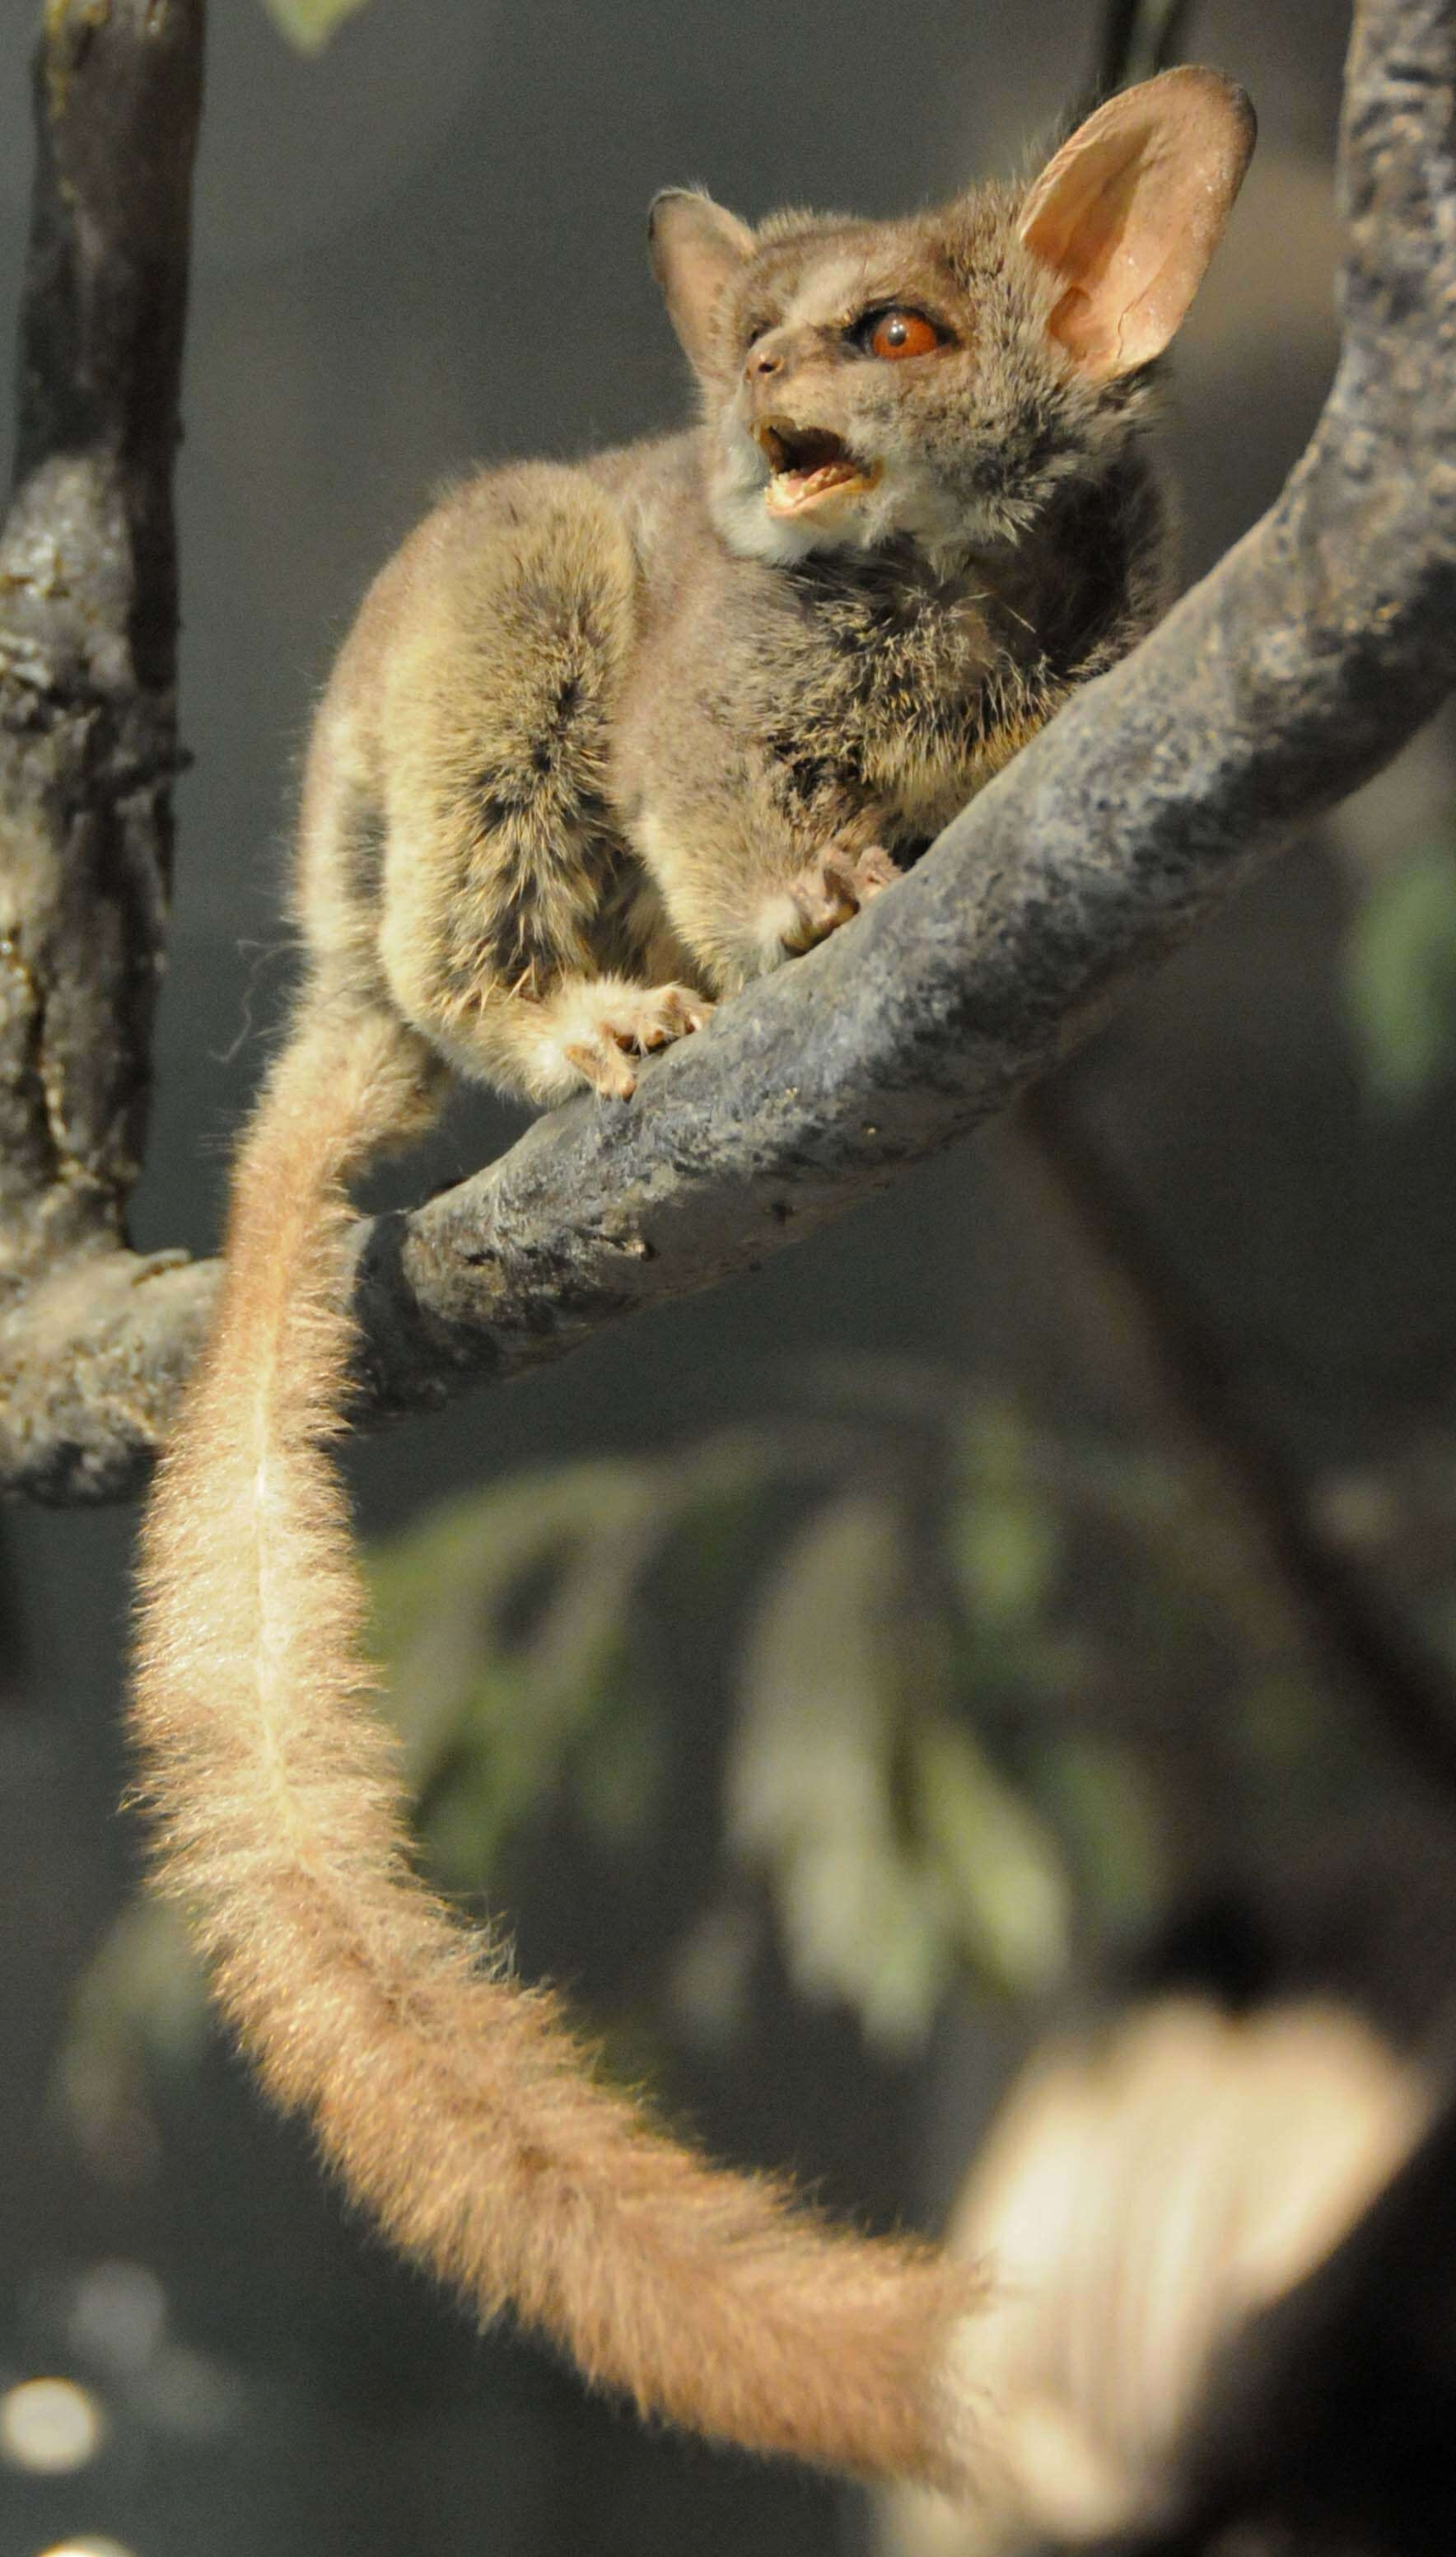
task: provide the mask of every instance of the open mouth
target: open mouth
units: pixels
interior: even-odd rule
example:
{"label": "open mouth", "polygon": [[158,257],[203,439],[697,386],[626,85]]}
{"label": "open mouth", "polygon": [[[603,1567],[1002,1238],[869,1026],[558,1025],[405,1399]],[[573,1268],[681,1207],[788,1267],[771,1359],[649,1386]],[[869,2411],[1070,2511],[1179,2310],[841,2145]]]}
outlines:
{"label": "open mouth", "polygon": [[881,464],[864,465],[851,454],[840,437],[826,430],[795,428],[783,421],[763,422],[753,431],[772,472],[764,497],[768,513],[778,517],[798,516],[829,500],[867,492],[880,477]]}

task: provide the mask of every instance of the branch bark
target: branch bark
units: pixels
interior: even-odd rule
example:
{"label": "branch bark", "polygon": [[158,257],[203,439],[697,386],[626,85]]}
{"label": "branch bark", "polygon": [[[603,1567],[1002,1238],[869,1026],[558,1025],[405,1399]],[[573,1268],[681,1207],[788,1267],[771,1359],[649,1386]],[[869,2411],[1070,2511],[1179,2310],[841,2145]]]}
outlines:
{"label": "branch bark", "polygon": [[[1252,866],[1385,763],[1456,684],[1456,0],[1362,0],[1350,66],[1340,179],[1348,233],[1340,367],[1315,439],[1272,511],[1125,663],[1087,689],[941,837],[911,877],[841,935],[725,1009],[708,1032],[660,1060],[625,1109],[581,1101],[542,1121],[497,1163],[414,1213],[360,1225],[357,1268],[361,1416],[418,1409],[563,1354],[605,1324],[746,1269],[979,1125],[1081,1039]],[[48,1290],[31,1290],[9,1353],[30,1375],[0,1429],[0,1480],[47,1498],[120,1497],[140,1480],[210,1281],[191,1269],[156,1276],[145,1348],[134,1307],[73,1305],[70,1320],[89,1342],[86,1371],[65,1411],[50,1405],[29,1356]]]}
{"label": "branch bark", "polygon": [[[150,1087],[150,1043],[171,871],[171,783],[179,761],[176,723],[177,554],[171,494],[186,302],[190,180],[200,97],[202,0],[49,0],[35,62],[37,171],[20,341],[20,404],[14,484],[0,540],[0,1368],[8,1439],[39,1460],[66,1444],[80,1482],[104,1439],[154,1440],[180,1377],[173,1322],[162,1339],[150,1305],[139,1320],[123,1298],[153,1266],[125,1253],[125,1207],[140,1164]],[[95,1375],[88,1347],[99,1334],[106,1347]],[[31,1456],[5,1469],[24,1482]]]}

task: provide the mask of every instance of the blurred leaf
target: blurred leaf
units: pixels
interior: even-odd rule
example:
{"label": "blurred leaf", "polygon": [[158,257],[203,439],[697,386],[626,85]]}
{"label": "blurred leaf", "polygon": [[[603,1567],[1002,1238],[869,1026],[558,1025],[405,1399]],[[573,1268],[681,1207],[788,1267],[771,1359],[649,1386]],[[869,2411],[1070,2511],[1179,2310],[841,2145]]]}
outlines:
{"label": "blurred leaf", "polygon": [[643,1530],[654,1510],[654,1470],[624,1460],[541,1469],[445,1508],[369,1560],[376,1629],[388,1665],[387,1697],[406,1741],[408,1771],[423,1801],[422,1827],[433,1864],[449,1887],[475,1892],[488,1880],[502,1842],[562,1778],[575,1743],[622,1695],[630,1603]]}
{"label": "blurred leaf", "polygon": [[[654,1817],[681,1671],[736,1638],[737,1713],[726,1749],[725,1823],[728,1850],[766,1885],[691,1928],[674,1971],[674,2000],[700,2041],[731,2035],[747,1998],[762,1928],[773,1923],[793,1982],[809,1997],[847,2001],[871,2039],[906,2052],[924,2039],[948,1986],[969,1969],[1009,1996],[1040,1993],[1065,1965],[1075,1886],[1083,1913],[1125,1925],[1152,1914],[1167,1883],[1159,1818],[1170,1797],[1156,1736],[1192,1659],[1195,1684],[1227,1699],[1208,1749],[1211,1779],[1258,1813],[1328,1760],[1328,1712],[1204,1512],[1195,1475],[1153,1457],[1035,1425],[1004,1397],[976,1400],[936,1372],[906,1366],[825,1374],[835,1418],[734,1427],[668,1456],[543,1466],[447,1505],[367,1559],[377,1640],[430,1859],[445,1886],[475,1895],[492,1883],[502,1844],[553,1799],[612,1849]],[[136,1912],[98,1958],[65,2063],[72,2114],[120,2119],[147,2054],[182,2065],[203,2014],[197,1976],[165,1912]],[[644,1595],[653,1604],[652,1642],[641,1638]]]}
{"label": "blurred leaf", "polygon": [[977,1740],[963,1727],[936,1720],[916,1733],[913,1756],[918,1819],[944,1890],[947,1922],[982,1975],[1013,1996],[1043,1992],[1066,1967],[1070,1938],[1069,1890],[1052,1836],[1030,1807],[997,1773]]}
{"label": "blurred leaf", "polygon": [[641,1838],[655,1812],[663,1765],[659,1722],[640,1696],[626,1691],[624,1679],[615,1705],[600,1703],[577,1753],[571,1772],[572,1795],[584,1826],[606,1847],[619,1849]]}
{"label": "blurred leaf", "polygon": [[905,1649],[900,1621],[904,1568],[901,1525],[891,1504],[855,1493],[827,1505],[786,1548],[749,1633],[742,1662],[742,1706],[728,1773],[728,1833],[733,1851],[767,1875],[792,1980],[810,1998],[850,2002],[871,2040],[908,2049],[924,2038],[948,1981],[953,1960],[935,1871],[902,1839],[896,1805],[896,1750]]}
{"label": "blurred leaf", "polygon": [[975,1630],[1026,1628],[1038,1624],[1045,1610],[1059,1554],[1059,1535],[1053,1503],[1036,1479],[1032,1441],[1019,1415],[1006,1404],[987,1402],[967,1423],[962,1434],[961,1495],[951,1518],[951,1551]]}
{"label": "blurred leaf", "polygon": [[714,1433],[686,1455],[675,1455],[658,1472],[661,1546],[674,1545],[692,1575],[695,1597],[708,1604],[717,1594],[741,1582],[751,1534],[767,1513],[769,1492],[777,1480],[803,1472],[804,1463],[791,1441],[765,1426],[743,1426]]}
{"label": "blurred leaf", "polygon": [[404,1739],[410,1774],[418,1787],[426,1784],[475,1697],[485,1660],[487,1691],[496,1656],[528,1661],[539,1685],[558,1693],[621,1624],[625,1594],[600,1567],[604,1548],[626,1551],[652,1495],[652,1469],[623,1461],[536,1469],[440,1508],[409,1532],[366,1555],[376,1645],[390,1668],[386,1703]]}
{"label": "blurred leaf", "polygon": [[1232,1720],[1238,1736],[1243,1793],[1256,1817],[1261,1814],[1277,1825],[1338,1816],[1342,1807],[1366,1798],[1376,1777],[1370,1724],[1355,1698],[1323,1689],[1311,1679],[1303,1663],[1253,1673],[1232,1701]]}
{"label": "blurred leaf", "polygon": [[448,1887],[475,1893],[489,1882],[501,1845],[555,1788],[568,1782],[579,1810],[602,1837],[623,1841],[649,1817],[661,1766],[656,1708],[641,1690],[632,1651],[633,1612],[643,1576],[676,1537],[712,1548],[721,1523],[737,1521],[779,1466],[775,1448],[760,1434],[734,1430],[667,1461],[612,1459],[540,1468],[449,1505],[368,1558],[376,1641],[388,1668],[386,1702],[404,1737],[409,1776],[422,1801],[422,1830],[434,1867]]}
{"label": "blurred leaf", "polygon": [[316,54],[323,50],[340,23],[363,6],[363,0],[263,0],[264,8],[289,41],[302,53]]}
{"label": "blurred leaf", "polygon": [[[1053,1838],[1033,1810],[948,1709],[946,1671],[951,1653],[913,1560],[904,1519],[893,1500],[857,1492],[828,1504],[783,1553],[744,1650],[742,1714],[729,1772],[728,1840],[767,1876],[792,1978],[806,1995],[850,2002],[870,2039],[908,2051],[923,2041],[949,1983],[965,1962],[1001,1991],[1040,1991],[1065,1963],[1069,1927],[1068,1893]],[[1030,1603],[1032,1583],[1022,1547],[1007,1579],[996,1556],[994,1589],[1015,1611]]]}
{"label": "blurred leaf", "polygon": [[1456,859],[1449,845],[1433,844],[1422,848],[1374,884],[1351,929],[1345,960],[1347,998],[1372,1092],[1388,1109],[1409,1108],[1456,1059]]}
{"label": "blurred leaf", "polygon": [[1097,1908],[1122,1931],[1149,1923],[1161,1904],[1169,1877],[1154,1802],[1132,1752],[1117,1742],[1091,1733],[1052,1732],[1041,1735],[1035,1754],[1034,1777],[1037,1796],[1066,1841]]}
{"label": "blurred leaf", "polygon": [[720,1902],[705,1911],[678,1950],[672,1967],[669,1995],[674,2015],[685,2034],[701,2048],[720,2054],[741,2035],[747,2024],[753,1968],[761,1947],[762,1928],[753,1911],[739,1904]]}
{"label": "blurred leaf", "polygon": [[88,2155],[103,2163],[111,2151],[134,2152],[148,2137],[149,2118],[144,2089],[149,2067],[175,2076],[196,2063],[209,2036],[212,2021],[203,1976],[179,1914],[169,1904],[150,1898],[131,1904],[112,1926],[86,1967],[71,2000],[54,2077],[56,2100]]}

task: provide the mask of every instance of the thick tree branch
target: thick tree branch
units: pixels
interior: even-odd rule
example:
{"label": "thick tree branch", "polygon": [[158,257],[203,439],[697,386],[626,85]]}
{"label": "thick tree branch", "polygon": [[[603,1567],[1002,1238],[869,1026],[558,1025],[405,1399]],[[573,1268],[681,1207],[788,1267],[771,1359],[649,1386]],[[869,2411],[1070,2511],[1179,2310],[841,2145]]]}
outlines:
{"label": "thick tree branch", "polygon": [[[362,1409],[382,1413],[441,1402],[468,1381],[501,1377],[565,1352],[606,1322],[741,1271],[978,1125],[1083,1036],[1251,866],[1387,761],[1456,682],[1456,0],[1364,0],[1351,64],[1341,179],[1349,227],[1342,363],[1315,440],[1272,511],[1126,663],[1086,690],[944,834],[911,877],[819,951],[725,1009],[708,1032],[660,1061],[626,1109],[582,1101],[541,1122],[500,1162],[410,1216],[377,1220],[359,1233]],[[0,1477],[53,1498],[114,1495],[132,1487],[150,1449],[146,1430],[129,1435],[125,1405],[137,1382],[133,1339],[123,1392],[113,1400],[104,1347],[61,1440],[39,1424],[0,1442]]]}
{"label": "thick tree branch", "polygon": [[[124,1275],[149,1269],[123,1254],[125,1205],[140,1162],[149,1089],[150,1038],[171,866],[170,784],[176,768],[177,559],[171,494],[186,299],[189,190],[200,92],[202,0],[48,0],[34,70],[38,160],[20,347],[20,402],[14,486],[0,541],[0,1378],[10,1429],[26,1434],[38,1393],[50,1409],[41,1436],[54,1435],[62,1409],[86,1412],[80,1436],[154,1434],[164,1414],[150,1354],[126,1383],[128,1316],[97,1392],[86,1391],[85,1342]],[[79,1335],[57,1322],[59,1303],[80,1314]],[[132,1407],[126,1421],[106,1413],[119,1391]],[[37,1372],[48,1344],[56,1374]]]}

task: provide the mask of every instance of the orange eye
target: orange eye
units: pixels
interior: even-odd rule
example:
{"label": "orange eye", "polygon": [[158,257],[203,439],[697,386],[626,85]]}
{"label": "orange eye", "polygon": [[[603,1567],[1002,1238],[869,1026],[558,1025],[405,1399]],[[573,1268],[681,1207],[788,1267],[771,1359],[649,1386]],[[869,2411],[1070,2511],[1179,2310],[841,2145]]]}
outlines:
{"label": "orange eye", "polygon": [[942,341],[939,334],[932,324],[918,313],[895,309],[884,313],[876,321],[868,339],[869,351],[878,358],[892,359],[922,355],[936,350]]}

